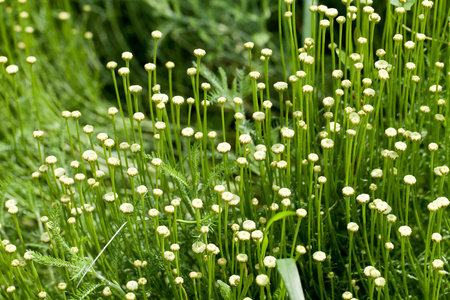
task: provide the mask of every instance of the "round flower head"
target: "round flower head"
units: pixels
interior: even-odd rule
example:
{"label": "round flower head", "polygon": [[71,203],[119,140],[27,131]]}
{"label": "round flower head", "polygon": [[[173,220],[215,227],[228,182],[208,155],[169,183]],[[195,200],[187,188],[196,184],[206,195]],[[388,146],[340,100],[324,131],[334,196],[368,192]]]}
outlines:
{"label": "round flower head", "polygon": [[16,199],[10,199],[6,201],[5,204],[5,208],[9,209],[10,207],[17,206],[17,202],[18,203]]}
{"label": "round flower head", "polygon": [[195,209],[199,209],[203,207],[203,203],[201,199],[193,199],[191,203],[192,205]]}
{"label": "round flower head", "polygon": [[[181,132],[184,137],[192,137],[190,136],[194,135],[194,130],[190,127],[186,127],[188,128],[184,128]],[[231,146],[230,147],[231,149]]]}
{"label": "round flower head", "polygon": [[97,135],[97,139],[101,142],[104,142],[107,138],[108,140],[108,134],[104,133],[100,133]]}
{"label": "round flower head", "polygon": [[414,185],[416,182],[416,178],[412,175],[408,175],[404,176],[404,182],[408,185]]}
{"label": "round flower head", "polygon": [[237,111],[234,116],[236,120],[241,120],[245,117],[244,116],[242,113],[238,112]]}
{"label": "round flower head", "polygon": [[133,58],[133,54],[131,52],[125,51],[127,52],[123,52],[121,56],[123,60],[128,61],[132,59]]}
{"label": "round flower head", "polygon": [[176,257],[175,258],[175,254],[171,251],[165,251],[164,254],[164,259],[167,261],[174,261]]}
{"label": "round flower head", "polygon": [[435,259],[432,263],[433,268],[436,269],[442,269],[444,267],[444,263],[443,261],[439,259]]}
{"label": "round flower head", "polygon": [[381,178],[383,176],[383,172],[382,170],[377,168],[377,169],[372,170],[371,173],[371,177],[374,178]]}
{"label": "round flower head", "polygon": [[253,232],[252,230],[251,236],[253,240],[257,241],[261,241],[263,237],[264,234],[263,233],[261,230],[254,230]]}
{"label": "round flower head", "polygon": [[130,72],[129,68],[125,67],[121,67],[120,69],[119,67],[118,74],[121,76],[125,76],[129,74]]}
{"label": "round flower head", "polygon": [[253,49],[254,45],[254,43],[250,41],[248,43],[247,41],[244,45],[244,48],[249,50]]}
{"label": "round flower head", "polygon": [[437,242],[435,243],[439,243],[442,239],[442,238],[441,234],[437,233],[433,233],[431,237],[432,241]]}
{"label": "round flower head", "polygon": [[192,246],[192,251],[197,254],[200,254],[204,252],[206,248],[206,245],[202,242],[198,241],[200,242],[195,242]]}
{"label": "round flower head", "polygon": [[218,144],[217,149],[218,152],[222,153],[226,153],[230,151],[231,150],[231,146],[230,144],[226,142],[221,142],[223,143]]}
{"label": "round flower head", "polygon": [[145,195],[143,194],[147,193],[148,190],[146,186],[142,185],[140,187],[139,185],[136,189],[136,192],[141,195]]}
{"label": "round flower head", "polygon": [[278,193],[281,197],[286,198],[290,197],[291,196],[291,192],[290,189],[286,188],[282,188],[278,190]]}
{"label": "round flower head", "polygon": [[116,115],[119,111],[118,110],[116,107],[110,107],[108,110],[108,114],[112,116]]}
{"label": "round flower head", "polygon": [[109,192],[110,193],[106,193],[103,197],[103,199],[107,202],[114,202],[118,197],[117,193]]}
{"label": "round flower head", "polygon": [[156,65],[152,63],[148,63],[144,65],[145,70],[148,72],[154,71],[156,69]]}
{"label": "round flower head", "polygon": [[139,174],[138,170],[136,168],[132,167],[127,170],[127,175],[133,177]]}
{"label": "round flower head", "polygon": [[108,297],[112,296],[112,292],[110,288],[109,287],[105,287],[102,292],[102,294],[106,297]]}
{"label": "round flower head", "polygon": [[130,93],[133,94],[138,94],[142,91],[142,87],[139,85],[131,85],[129,88]]}
{"label": "round flower head", "polygon": [[229,282],[231,286],[238,286],[240,281],[240,276],[238,275],[231,275],[229,278]]}
{"label": "round flower head", "polygon": [[333,140],[329,139],[330,138],[326,138],[321,141],[321,146],[325,149],[329,149],[333,148],[334,144]]}
{"label": "round flower head", "polygon": [[323,103],[325,107],[331,107],[333,106],[335,102],[334,98],[330,97],[327,97],[323,99]]}
{"label": "round flower head", "polygon": [[226,202],[229,202],[233,200],[234,196],[231,192],[223,192],[221,195],[222,200]]}
{"label": "round flower head", "polygon": [[18,66],[16,65],[10,65],[6,67],[6,70],[7,74],[12,75],[16,74],[19,70]]}
{"label": "round flower head", "polygon": [[125,296],[125,299],[128,300],[132,300],[136,299],[136,298],[135,294],[130,292],[129,294],[128,292]]}
{"label": "round flower head", "polygon": [[197,132],[196,134],[195,132],[194,138],[197,140],[199,140],[203,138],[203,133],[201,132]]}
{"label": "round flower head", "polygon": [[347,227],[348,231],[353,232],[357,232],[359,228],[358,224],[354,222],[349,222],[351,223],[348,223]]}
{"label": "round flower head", "polygon": [[323,262],[326,258],[326,254],[324,252],[320,251],[316,251],[313,255],[313,259],[318,262]]}
{"label": "round flower head", "polygon": [[202,89],[206,91],[210,89],[211,87],[212,86],[208,83],[202,83],[201,86]]}
{"label": "round flower head", "polygon": [[263,161],[265,159],[266,155],[267,154],[263,151],[256,151],[254,154],[254,159],[257,161]]}
{"label": "round flower head", "polygon": [[252,140],[251,136],[248,134],[243,134],[239,136],[239,142],[242,144],[249,144]]}
{"label": "round flower head", "polygon": [[255,222],[251,220],[247,220],[243,222],[243,226],[244,230],[250,231],[255,230],[256,226]]}
{"label": "round flower head", "polygon": [[156,39],[160,39],[161,38],[163,34],[162,35],[161,31],[157,30],[154,31],[153,30],[151,34],[152,38]]}
{"label": "round flower head", "polygon": [[285,148],[286,147],[282,144],[274,144],[271,148],[272,152],[275,154],[279,154],[283,153],[283,152]]}
{"label": "round flower head", "polygon": [[10,254],[14,253],[16,250],[17,249],[15,245],[11,244],[9,244],[5,246],[5,251]]}
{"label": "round flower head", "polygon": [[450,202],[447,197],[438,197],[434,202],[438,203],[441,207],[445,207],[449,206]]}
{"label": "round flower head", "polygon": [[430,203],[427,206],[427,207],[429,211],[434,212],[438,210],[439,209],[439,205],[434,201]]}
{"label": "round flower head", "polygon": [[347,291],[342,294],[342,297],[344,300],[348,300],[352,299],[353,295],[351,292]]}
{"label": "round flower head", "polygon": [[130,203],[124,203],[120,205],[120,209],[124,214],[128,214],[133,213],[134,209],[133,205]]}
{"label": "round flower head", "polygon": [[266,116],[266,114],[261,111],[256,111],[258,112],[254,112],[252,116],[256,123],[257,122],[261,122],[265,120]]}
{"label": "round flower head", "polygon": [[438,145],[435,143],[431,143],[428,145],[428,149],[431,151],[434,151],[438,150]]}
{"label": "round flower head", "polygon": [[132,291],[136,291],[138,288],[138,283],[135,281],[128,281],[126,285],[127,290]]}
{"label": "round flower head", "polygon": [[268,276],[264,274],[261,274],[257,276],[255,282],[256,280],[257,285],[261,287],[264,287],[268,285],[270,281],[270,280]]}
{"label": "round flower head", "polygon": [[249,73],[249,77],[253,79],[258,79],[260,76],[260,72],[256,71],[253,71]]}
{"label": "round flower head", "polygon": [[169,229],[166,226],[162,225],[160,226],[158,226],[156,230],[159,235],[164,236],[168,236],[170,233]]}
{"label": "round flower head", "polygon": [[187,70],[187,74],[188,76],[192,76],[196,75],[197,71],[197,69],[192,67],[193,68],[188,68]]}
{"label": "round flower head", "polygon": [[233,198],[229,203],[230,206],[235,206],[239,204],[240,202],[240,197],[238,195],[234,195],[233,193]]}
{"label": "round flower head", "polygon": [[284,128],[286,129],[282,130],[282,136],[287,139],[290,139],[294,137],[295,131],[289,128]]}
{"label": "round flower head", "polygon": [[58,159],[54,156],[48,156],[47,158],[46,156],[45,162],[50,165],[56,164],[57,160]]}
{"label": "round flower head", "polygon": [[400,226],[398,230],[401,236],[404,237],[409,237],[411,235],[412,231],[410,227],[408,226]]}
{"label": "round flower head", "polygon": [[85,125],[83,128],[83,132],[87,134],[91,134],[94,130],[94,127],[91,125]]}
{"label": "round flower head", "polygon": [[166,127],[166,126],[165,122],[159,121],[155,123],[155,127],[157,130],[161,130],[160,131],[165,129]]}
{"label": "round flower head", "polygon": [[296,211],[296,215],[301,218],[303,218],[307,216],[307,211],[305,209],[301,208],[302,209],[297,209]]}
{"label": "round flower head", "polygon": [[172,99],[173,104],[178,106],[183,104],[184,102],[184,98],[181,96],[174,96]]}
{"label": "round flower head", "polygon": [[287,90],[288,86],[289,85],[285,82],[277,82],[273,85],[275,89],[278,92],[283,92]]}
{"label": "round flower head", "polygon": [[244,263],[248,261],[248,255],[246,254],[238,254],[236,258],[237,261],[241,263]]}
{"label": "round flower head", "polygon": [[175,67],[175,63],[171,61],[167,61],[165,65],[167,69],[173,69]]}
{"label": "round flower head", "polygon": [[202,57],[206,55],[206,51],[202,49],[195,49],[193,52],[196,57]]}
{"label": "round flower head", "polygon": [[263,261],[264,266],[267,268],[272,269],[270,268],[275,268],[276,266],[276,258],[273,256],[266,256]]}
{"label": "round flower head", "polygon": [[351,187],[344,187],[342,190],[343,195],[346,196],[352,196],[354,193],[354,189]]}
{"label": "round flower head", "polygon": [[219,194],[223,193],[225,190],[225,186],[221,185],[217,185],[214,187],[214,191]]}
{"label": "round flower head", "polygon": [[107,68],[112,70],[116,68],[117,67],[117,63],[115,61],[111,61],[107,63],[106,66]]}
{"label": "round flower head", "polygon": [[120,160],[118,158],[114,157],[109,157],[107,161],[107,163],[111,166],[119,166],[120,164]]}

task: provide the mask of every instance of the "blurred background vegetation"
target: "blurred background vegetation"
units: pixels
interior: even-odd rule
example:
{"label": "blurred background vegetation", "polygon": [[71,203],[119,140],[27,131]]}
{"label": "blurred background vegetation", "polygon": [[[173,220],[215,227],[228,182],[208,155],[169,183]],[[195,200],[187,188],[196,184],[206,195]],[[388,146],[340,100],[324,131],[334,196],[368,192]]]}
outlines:
{"label": "blurred background vegetation", "polygon": [[[147,87],[147,74],[142,65],[152,60],[154,41],[151,37],[152,30],[161,30],[163,37],[158,43],[157,67],[161,92],[168,92],[167,71],[163,64],[172,60],[176,66],[173,71],[174,93],[188,97],[193,95],[190,80],[186,73],[186,69],[193,66],[194,57],[192,51],[196,48],[206,49],[207,54],[201,61],[214,73],[218,73],[219,66],[225,70],[229,86],[240,68],[248,72],[247,54],[243,46],[244,42],[251,41],[255,43],[254,55],[257,60],[261,48],[271,48],[274,54],[271,58],[269,71],[272,83],[283,79],[280,57],[278,33],[278,1],[233,1],[213,0],[209,1],[193,0],[189,1],[173,0],[168,1],[154,0],[85,0],[37,1],[15,0],[0,2],[0,54],[8,57],[8,63],[3,65],[1,103],[6,109],[0,110],[0,169],[0,192],[6,197],[25,198],[26,191],[17,187],[31,184],[29,170],[38,170],[39,162],[35,149],[36,143],[32,136],[32,131],[41,128],[46,132],[45,148],[69,165],[64,150],[57,154],[54,146],[62,146],[66,122],[60,115],[62,110],[80,110],[83,115],[80,125],[95,119],[96,133],[111,130],[106,108],[117,105],[110,72],[105,66],[108,61],[115,60],[122,66],[121,53],[127,51],[133,52],[131,84],[143,85],[145,95]],[[296,1],[296,24],[300,45],[304,38],[300,35],[305,26],[311,25],[303,22],[304,7],[312,3],[308,1]],[[10,64],[18,64],[20,71],[13,77],[4,73],[5,67]],[[336,0],[325,0],[318,3],[337,8],[342,13],[345,6]],[[375,1],[372,6],[384,18],[386,1]],[[24,124],[24,135],[19,129],[17,114],[21,107]],[[24,60],[31,55],[38,59],[32,67]],[[21,155],[14,155],[13,139],[17,142]],[[37,112],[34,103],[38,103],[42,125],[38,121]],[[63,12],[69,12],[70,18],[64,18]],[[229,124],[234,119],[230,113]],[[381,23],[377,30],[384,28]],[[211,123],[215,123],[213,118],[209,118]],[[29,150],[26,154],[24,144]],[[14,95],[17,87],[17,99]],[[255,64],[257,68],[263,64]]]}
{"label": "blurred background vegetation", "polygon": [[[35,1],[16,0],[0,2],[1,39],[0,54],[8,57],[8,62],[3,66],[1,104],[8,109],[0,110],[0,169],[0,192],[9,197],[24,198],[18,187],[31,184],[29,170],[38,170],[39,162],[35,149],[36,145],[31,132],[39,128],[46,132],[44,146],[68,164],[64,151],[56,154],[54,148],[63,144],[62,132],[66,129],[65,120],[59,116],[62,110],[78,110],[82,112],[81,126],[95,119],[96,133],[111,131],[107,108],[117,103],[110,71],[104,66],[109,60],[116,60],[122,67],[121,52],[128,51],[133,52],[131,84],[142,85],[146,95],[147,83],[147,74],[142,65],[152,60],[154,41],[151,37],[152,30],[161,30],[163,37],[158,43],[157,67],[161,92],[168,92],[167,71],[163,64],[172,60],[176,66],[173,70],[174,95],[192,96],[191,82],[185,70],[193,65],[194,58],[192,51],[197,48],[205,49],[207,54],[201,61],[214,73],[218,73],[218,67],[225,69],[229,86],[235,76],[248,73],[248,59],[243,44],[249,40],[255,43],[254,56],[257,61],[261,48],[271,48],[273,52],[269,68],[271,83],[283,79],[280,57],[278,31],[278,6],[282,2],[266,0],[259,1],[185,0],[87,0]],[[304,38],[300,35],[305,25],[308,32],[310,24],[303,22],[305,5],[310,6],[311,0],[296,2],[296,25],[300,46]],[[5,75],[4,68],[11,63],[17,64],[21,70],[15,76]],[[336,0],[325,0],[318,3],[338,8],[341,14],[345,6]],[[380,15],[384,16],[386,1],[374,1],[373,6]],[[24,136],[18,129],[18,104],[21,108],[24,121]],[[31,55],[38,59],[31,69],[24,59]],[[18,157],[14,155],[13,138],[17,143],[23,154]],[[38,104],[42,121],[40,126],[34,102]],[[228,124],[232,127],[233,115],[229,114]],[[211,117],[212,130],[218,123]],[[25,153],[22,145],[27,145],[31,151]],[[15,100],[14,80],[16,84],[18,98]],[[71,16],[65,20],[63,12],[68,12]],[[384,26],[376,26],[378,31]]]}

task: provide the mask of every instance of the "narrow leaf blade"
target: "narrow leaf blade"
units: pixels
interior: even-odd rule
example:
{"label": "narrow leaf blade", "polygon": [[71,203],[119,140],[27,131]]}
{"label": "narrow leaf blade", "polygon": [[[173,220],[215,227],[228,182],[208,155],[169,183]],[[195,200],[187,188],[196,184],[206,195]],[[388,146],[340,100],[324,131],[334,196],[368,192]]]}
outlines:
{"label": "narrow leaf blade", "polygon": [[305,300],[305,298],[302,287],[299,274],[296,265],[295,260],[291,258],[285,259],[277,259],[277,268],[279,272],[283,279],[287,292],[289,296],[289,299],[294,300]]}

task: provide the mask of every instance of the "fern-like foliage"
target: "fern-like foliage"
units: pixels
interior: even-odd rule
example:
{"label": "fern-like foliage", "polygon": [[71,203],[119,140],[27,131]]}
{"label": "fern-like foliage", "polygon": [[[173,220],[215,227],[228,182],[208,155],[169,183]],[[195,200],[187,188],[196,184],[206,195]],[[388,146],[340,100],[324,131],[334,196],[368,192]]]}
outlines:
{"label": "fern-like foliage", "polygon": [[76,261],[72,262],[67,261],[62,259],[40,254],[39,252],[28,250],[29,252],[33,257],[33,261],[37,263],[42,264],[47,266],[64,267],[72,269],[73,271],[77,271],[81,269],[83,265]]}
{"label": "fern-like foliage", "polygon": [[244,98],[248,96],[251,92],[251,88],[250,79],[247,75],[246,71],[243,69],[236,69],[236,76],[233,81],[232,88],[236,93],[239,97]]}
{"label": "fern-like foliage", "polygon": [[[228,84],[229,80],[225,70],[219,66],[218,71],[219,75],[214,74],[211,70],[206,67],[205,65],[201,64],[200,70],[200,74],[210,83],[213,89],[209,94],[209,100],[213,105],[219,97],[226,97],[227,99],[231,99],[235,97],[245,98],[247,96],[251,93],[251,83],[249,77],[244,69],[236,69],[236,75],[232,82],[231,89]],[[193,66],[197,67],[196,62],[193,62]]]}
{"label": "fern-like foliage", "polygon": [[227,172],[231,173],[237,166],[236,160],[228,160],[214,166],[210,172],[204,188],[201,193],[207,201],[207,205],[212,205],[211,201],[214,201],[213,189],[216,184],[221,181],[221,179],[225,174]]}
{"label": "fern-like foliage", "polygon": [[[180,184],[180,187],[185,189],[189,188],[189,184],[184,174],[175,169],[174,167],[169,164],[162,162],[160,166],[161,171],[165,174],[169,176],[173,179],[178,183]],[[150,155],[147,155],[148,158],[153,159],[154,157]]]}
{"label": "fern-like foliage", "polygon": [[74,300],[78,300],[89,299],[89,295],[93,292],[99,287],[103,285],[104,285],[103,281],[102,283],[92,284],[94,283],[86,283],[84,284],[74,292],[72,299]]}
{"label": "fern-like foliage", "polygon": [[[187,179],[184,174],[180,172],[171,165],[164,162],[162,162],[160,166],[162,173],[172,178],[174,182],[181,194],[181,198],[184,200],[190,199],[194,193],[194,189],[192,185],[190,185]],[[156,157],[154,156],[146,153],[145,157],[147,160],[151,160]]]}

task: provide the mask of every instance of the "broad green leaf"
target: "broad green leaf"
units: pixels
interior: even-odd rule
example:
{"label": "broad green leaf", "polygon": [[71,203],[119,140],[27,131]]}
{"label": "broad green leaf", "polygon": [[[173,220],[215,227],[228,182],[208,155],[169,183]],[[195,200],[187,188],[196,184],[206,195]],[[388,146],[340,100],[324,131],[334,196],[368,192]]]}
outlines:
{"label": "broad green leaf", "polygon": [[405,9],[406,10],[410,10],[414,4],[416,0],[410,0],[403,4],[398,0],[390,0],[390,4],[394,6],[399,7],[403,6]]}
{"label": "broad green leaf", "polygon": [[233,298],[231,288],[229,285],[220,280],[217,280],[219,287],[220,293],[225,300],[232,300]]}
{"label": "broad green leaf", "polygon": [[302,287],[298,270],[294,259],[290,258],[285,259],[277,259],[277,268],[284,282],[290,300],[304,300],[305,298]]}
{"label": "broad green leaf", "polygon": [[350,60],[346,53],[344,51],[340,51],[337,47],[336,50],[335,49],[337,55],[344,66],[348,67],[350,64]]}

